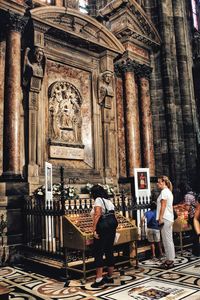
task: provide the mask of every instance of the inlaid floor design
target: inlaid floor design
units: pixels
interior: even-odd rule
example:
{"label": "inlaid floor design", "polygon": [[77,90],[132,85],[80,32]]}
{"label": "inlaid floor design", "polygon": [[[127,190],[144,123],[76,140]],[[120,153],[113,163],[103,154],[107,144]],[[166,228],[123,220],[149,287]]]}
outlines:
{"label": "inlaid floor design", "polygon": [[194,300],[200,300],[200,258],[195,257],[189,252],[184,252],[184,256],[177,255],[174,268],[169,270],[164,270],[160,268],[159,261],[146,260],[139,263],[138,270],[133,267],[124,269],[119,272],[114,272],[114,284],[109,286],[107,285],[98,289],[92,289],[91,286],[93,279],[88,279],[85,285],[78,280],[71,280],[68,286],[64,288],[64,283],[60,281],[50,278],[51,274],[49,274],[49,278],[35,273],[25,271],[19,268],[15,268],[7,266],[0,268],[0,285],[8,287],[10,290],[9,299],[32,300],[44,299],[73,300],[77,300],[81,299],[88,300],[100,299],[119,300],[153,300],[157,299],[168,300],[177,300],[181,299]]}

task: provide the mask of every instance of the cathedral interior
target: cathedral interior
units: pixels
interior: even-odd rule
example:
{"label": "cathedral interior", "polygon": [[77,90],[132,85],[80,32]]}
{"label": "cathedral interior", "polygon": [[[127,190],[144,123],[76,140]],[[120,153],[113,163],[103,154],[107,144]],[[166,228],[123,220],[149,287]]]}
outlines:
{"label": "cathedral interior", "polygon": [[[15,249],[31,246],[35,250],[48,250],[48,255],[62,254],[63,241],[60,237],[60,221],[59,217],[74,210],[84,209],[80,199],[84,199],[85,208],[91,207],[91,199],[83,195],[82,190],[89,184],[99,184],[115,187],[121,197],[117,204],[125,217],[138,217],[133,211],[135,198],[133,185],[135,168],[148,168],[153,190],[157,177],[164,174],[171,178],[175,192],[181,182],[189,182],[195,192],[200,193],[200,0],[34,0],[0,0],[0,128],[0,207],[1,255],[9,257]],[[38,213],[38,199],[35,195],[45,183],[45,162],[52,164],[52,182],[62,188],[65,184],[74,186],[80,195],[78,201],[66,203],[61,189],[59,201],[55,200],[54,214],[48,233],[55,229],[55,235],[52,239],[51,250],[46,245],[46,239],[41,237],[41,245],[36,237],[38,219],[32,219]],[[141,243],[140,247],[144,252],[145,244]],[[136,209],[146,208],[144,203]],[[66,299],[83,299],[66,296]],[[57,202],[61,202],[58,214]],[[194,299],[177,297],[172,299]],[[100,299],[119,299],[105,297]],[[98,299],[93,295],[89,299]],[[45,207],[40,207],[42,214]],[[47,212],[47,217],[53,215]]]}

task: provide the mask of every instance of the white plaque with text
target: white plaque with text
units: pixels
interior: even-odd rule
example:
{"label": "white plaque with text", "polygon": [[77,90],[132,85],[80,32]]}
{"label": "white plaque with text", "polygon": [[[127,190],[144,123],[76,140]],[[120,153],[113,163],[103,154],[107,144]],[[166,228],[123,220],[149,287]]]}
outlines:
{"label": "white plaque with text", "polygon": [[50,157],[53,158],[67,159],[82,160],[84,159],[84,149],[82,148],[67,147],[57,146],[52,146],[51,144],[50,149]]}

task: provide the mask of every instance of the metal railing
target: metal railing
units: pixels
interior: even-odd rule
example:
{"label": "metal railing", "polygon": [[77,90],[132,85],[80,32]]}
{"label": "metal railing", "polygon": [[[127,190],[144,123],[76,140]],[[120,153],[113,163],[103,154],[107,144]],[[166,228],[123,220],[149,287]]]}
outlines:
{"label": "metal railing", "polygon": [[[66,214],[79,214],[92,211],[93,201],[88,195],[81,194],[78,199],[63,199],[63,194],[54,196],[53,201],[45,201],[44,197],[30,196],[26,198],[24,211],[25,221],[25,244],[30,248],[49,255],[63,255],[63,233],[62,216]],[[135,220],[138,227],[141,227],[141,219],[144,213],[149,208],[149,199],[143,197],[135,200],[133,200],[131,196],[125,195],[123,192],[112,197],[112,201],[115,206],[116,211],[120,213],[127,218]],[[143,228],[141,230],[143,239],[145,239],[145,224],[143,224]]]}

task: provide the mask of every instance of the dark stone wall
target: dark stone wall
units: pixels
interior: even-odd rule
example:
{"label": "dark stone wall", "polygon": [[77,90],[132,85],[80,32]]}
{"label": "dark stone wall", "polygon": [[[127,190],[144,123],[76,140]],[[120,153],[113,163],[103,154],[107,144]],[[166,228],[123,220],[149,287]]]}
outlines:
{"label": "dark stone wall", "polygon": [[147,10],[162,39],[161,49],[152,55],[151,63],[154,71],[153,71],[151,83],[151,92],[154,134],[154,138],[156,165],[156,174],[164,173],[170,176],[175,185],[182,181],[195,182],[197,151],[196,136],[198,128],[198,121],[193,110],[195,106],[193,92],[193,87],[191,83],[191,69],[192,67],[190,59],[192,55],[191,49],[187,41],[189,37],[191,23],[186,18],[187,14],[186,7],[182,1],[173,1],[169,0],[159,1],[150,1],[146,0],[146,4]]}

